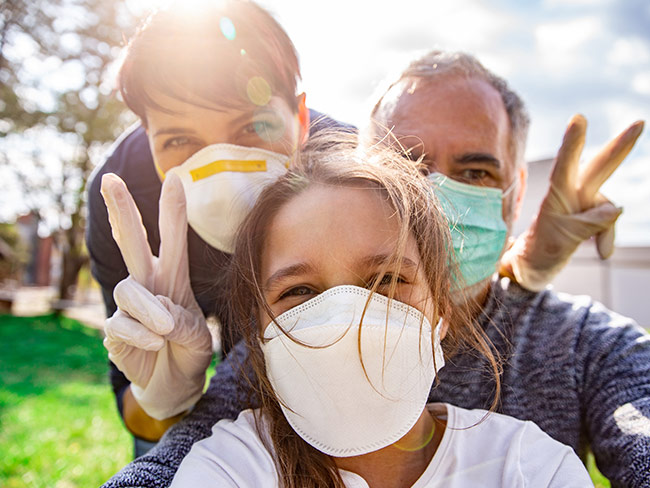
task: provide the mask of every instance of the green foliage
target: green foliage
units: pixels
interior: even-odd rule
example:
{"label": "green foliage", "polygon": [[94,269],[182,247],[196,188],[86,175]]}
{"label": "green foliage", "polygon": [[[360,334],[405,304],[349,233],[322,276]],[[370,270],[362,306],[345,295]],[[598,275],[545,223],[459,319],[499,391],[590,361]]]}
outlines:
{"label": "green foliage", "polygon": [[7,488],[28,487],[77,487],[98,486],[132,459],[132,442],[117,413],[112,392],[107,379],[107,356],[98,332],[70,319],[52,315],[37,317],[0,316],[0,486]]}
{"label": "green foliage", "polygon": [[45,221],[50,230],[59,231],[59,246],[63,253],[63,264],[59,292],[60,298],[68,298],[80,269],[88,259],[82,242],[85,223],[85,187],[96,160],[134,117],[126,115],[125,106],[114,96],[114,66],[124,39],[129,37],[135,28],[136,20],[126,7],[126,2],[94,0],[4,0],[0,5],[0,163],[11,170],[12,177],[0,182],[0,208],[12,202],[3,202],[1,197],[20,191],[22,211],[31,211]]}

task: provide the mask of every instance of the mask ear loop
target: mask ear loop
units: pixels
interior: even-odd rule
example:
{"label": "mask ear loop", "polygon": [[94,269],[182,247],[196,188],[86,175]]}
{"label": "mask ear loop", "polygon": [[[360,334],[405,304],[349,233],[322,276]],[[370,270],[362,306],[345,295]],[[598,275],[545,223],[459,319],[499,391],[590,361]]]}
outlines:
{"label": "mask ear loop", "polygon": [[502,199],[506,198],[513,190],[517,185],[517,178],[515,178],[507,188],[502,193]]}

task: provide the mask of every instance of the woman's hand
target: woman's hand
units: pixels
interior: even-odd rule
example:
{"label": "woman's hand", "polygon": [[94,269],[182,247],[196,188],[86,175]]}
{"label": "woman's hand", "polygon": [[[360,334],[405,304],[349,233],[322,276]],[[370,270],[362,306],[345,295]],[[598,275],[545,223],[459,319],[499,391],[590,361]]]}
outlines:
{"label": "woman's hand", "polygon": [[187,249],[187,216],[182,184],[175,175],[170,175],[163,184],[159,212],[160,246],[159,257],[155,257],[151,252],[139,212],[124,182],[115,174],[106,174],[102,179],[101,192],[106,203],[113,235],[120,249],[130,275],[115,287],[114,296],[118,309],[114,315],[106,321],[104,345],[109,352],[109,357],[132,383],[131,392],[144,411],[153,418],[161,420],[179,414],[193,405],[202,394],[205,381],[205,373],[212,356],[212,341],[203,314],[196,301],[190,285]]}
{"label": "woman's hand", "polygon": [[521,286],[530,290],[539,291],[549,284],[569,260],[574,251],[582,241],[594,236],[600,257],[604,259],[610,256],[614,248],[614,225],[622,211],[599,193],[599,189],[629,153],[643,129],[644,121],[637,121],[611,141],[586,165],[579,167],[579,160],[584,145],[587,122],[583,116],[577,114],[570,121],[552,171],[550,187],[534,222],[514,243],[501,259],[501,274],[514,277]]}

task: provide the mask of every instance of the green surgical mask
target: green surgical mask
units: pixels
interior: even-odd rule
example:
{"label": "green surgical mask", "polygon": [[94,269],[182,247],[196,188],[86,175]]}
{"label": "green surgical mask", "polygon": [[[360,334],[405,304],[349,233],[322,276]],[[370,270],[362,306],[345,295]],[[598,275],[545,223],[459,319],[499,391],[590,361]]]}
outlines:
{"label": "green surgical mask", "polygon": [[462,283],[466,288],[491,276],[495,271],[506,241],[507,227],[502,216],[502,201],[514,186],[514,182],[505,192],[497,188],[475,186],[459,182],[439,173],[434,173],[428,176],[434,187],[438,198],[449,223],[453,247],[462,277]]}

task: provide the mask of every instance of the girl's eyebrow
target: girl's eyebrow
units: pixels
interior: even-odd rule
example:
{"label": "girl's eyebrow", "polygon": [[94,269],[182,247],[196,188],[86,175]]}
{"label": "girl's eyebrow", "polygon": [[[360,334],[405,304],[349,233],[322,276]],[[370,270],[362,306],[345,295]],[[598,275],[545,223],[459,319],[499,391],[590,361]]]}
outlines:
{"label": "girl's eyebrow", "polygon": [[381,265],[392,264],[398,264],[404,268],[411,268],[416,269],[419,265],[414,261],[406,256],[396,259],[394,255],[384,254],[378,254],[376,255],[368,256],[361,261],[362,265],[369,267]]}
{"label": "girl's eyebrow", "polygon": [[268,289],[276,285],[280,281],[286,278],[298,275],[305,274],[311,271],[313,267],[308,264],[303,262],[304,263],[297,263],[280,269],[273,273],[266,281],[264,285],[264,289]]}

